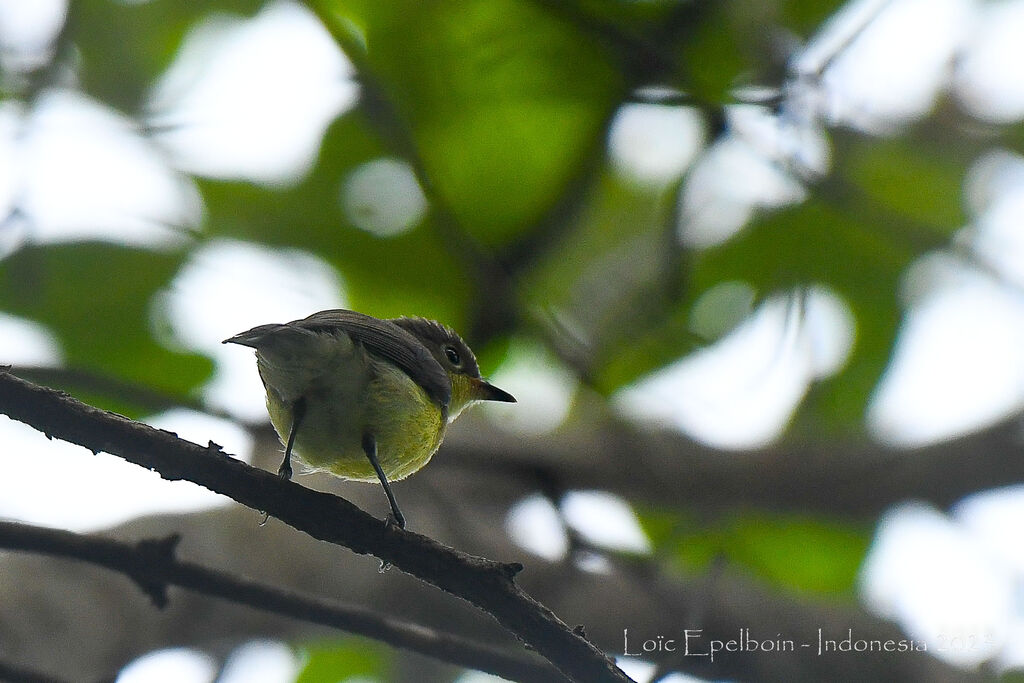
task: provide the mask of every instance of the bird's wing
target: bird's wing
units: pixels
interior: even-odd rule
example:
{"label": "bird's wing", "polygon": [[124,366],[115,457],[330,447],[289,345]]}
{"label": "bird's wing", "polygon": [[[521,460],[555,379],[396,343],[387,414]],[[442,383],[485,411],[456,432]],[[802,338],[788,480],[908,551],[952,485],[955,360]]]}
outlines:
{"label": "bird's wing", "polygon": [[412,334],[391,322],[353,311],[341,309],[332,309],[318,312],[304,319],[292,322],[287,325],[314,332],[344,332],[372,353],[396,365],[425,390],[430,398],[446,408],[451,401],[451,382],[446,372],[426,347]]}

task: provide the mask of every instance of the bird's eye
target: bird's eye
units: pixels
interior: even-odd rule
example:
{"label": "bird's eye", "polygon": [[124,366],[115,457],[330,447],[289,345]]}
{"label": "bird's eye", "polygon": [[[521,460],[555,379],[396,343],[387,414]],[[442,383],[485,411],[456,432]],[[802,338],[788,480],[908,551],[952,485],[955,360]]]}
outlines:
{"label": "bird's eye", "polygon": [[453,346],[447,346],[444,348],[444,352],[448,360],[452,365],[457,367],[461,364],[461,360],[460,356],[458,352]]}

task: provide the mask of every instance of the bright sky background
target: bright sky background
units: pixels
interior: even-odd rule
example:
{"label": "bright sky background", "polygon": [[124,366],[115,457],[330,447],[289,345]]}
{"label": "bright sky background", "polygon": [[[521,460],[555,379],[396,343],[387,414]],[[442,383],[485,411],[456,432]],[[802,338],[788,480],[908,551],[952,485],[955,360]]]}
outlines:
{"label": "bright sky background", "polygon": [[[17,201],[32,220],[0,240],[0,253],[19,241],[58,242],[88,237],[121,241],[156,249],[181,244],[202,223],[204,206],[188,173],[278,185],[294,183],[309,170],[325,127],[359,98],[351,66],[309,12],[281,0],[249,20],[222,16],[193,28],[172,67],[152,88],[148,124],[170,127],[149,138],[130,119],[71,89],[51,90],[30,110],[10,101],[0,104],[0,216]],[[680,239],[697,248],[728,240],[757,209],[797,202],[806,194],[800,180],[780,167],[811,174],[827,172],[831,154],[819,121],[886,135],[925,113],[947,91],[980,119],[1003,123],[1024,119],[1024,0],[860,0],[849,3],[792,61],[793,73],[812,74],[866,21],[869,25],[824,72],[822,89],[803,85],[779,118],[752,106],[728,111],[732,135],[707,148],[705,125],[697,112],[684,106],[624,105],[609,134],[609,156],[619,173],[642,185],[666,186],[688,169],[690,180],[682,193]],[[900,293],[909,310],[890,370],[878,386],[868,414],[871,431],[883,442],[909,446],[940,440],[1015,413],[1024,407],[1024,296],[946,254],[931,254],[908,271]],[[880,614],[900,621],[912,636],[936,639],[963,634],[984,634],[983,646],[938,654],[969,666],[992,657],[998,665],[1024,665],[1024,622],[1017,597],[1024,570],[1018,535],[1024,524],[1024,489],[1007,489],[969,497],[948,514],[911,502],[885,514],[862,574],[862,597]],[[728,450],[764,445],[779,435],[812,382],[838,370],[855,342],[855,323],[842,300],[825,288],[814,288],[799,312],[784,298],[768,300],[722,341],[669,366],[615,396],[615,407],[630,417],[680,429],[699,440]],[[345,303],[344,277],[310,253],[216,240],[200,250],[154,304],[154,313],[168,322],[182,344],[213,357],[218,371],[204,392],[210,404],[246,420],[263,418],[261,390],[250,355],[219,341],[258,323],[289,320]],[[105,528],[141,514],[224,505],[224,499],[185,482],[172,483],[107,455],[92,456],[0,417],[1,466],[20,475],[0,480],[0,516],[84,531]],[[995,148],[964,177],[963,199],[970,221],[958,236],[1008,282],[1024,285],[1024,158]],[[650,548],[626,503],[601,492],[578,492],[567,497],[560,515],[543,497],[525,499],[511,513],[506,530],[527,551],[555,561],[568,550],[562,518],[595,543],[642,552]],[[555,429],[568,411],[576,383],[545,349],[518,339],[494,380],[520,398],[515,411],[495,406],[498,423],[535,434]],[[338,189],[337,212],[360,218],[359,227],[385,237],[414,227],[428,207],[415,178],[403,160],[383,158],[359,167]],[[11,71],[43,62],[67,8],[62,0],[0,0],[0,63]],[[291,680],[300,663],[290,649],[275,643],[254,643],[239,649],[220,680],[274,683]],[[216,664],[198,653],[175,650],[149,654],[124,672],[120,681],[212,682]],[[60,344],[35,323],[0,315],[0,363],[59,364]],[[148,420],[202,444],[211,439],[245,459],[251,438],[231,421],[174,410]],[[750,298],[744,283],[723,283],[697,305],[747,312]],[[51,465],[33,470],[24,467],[33,451],[45,451]],[[641,662],[629,661],[631,675],[648,676]],[[474,673],[462,683],[487,680]]]}

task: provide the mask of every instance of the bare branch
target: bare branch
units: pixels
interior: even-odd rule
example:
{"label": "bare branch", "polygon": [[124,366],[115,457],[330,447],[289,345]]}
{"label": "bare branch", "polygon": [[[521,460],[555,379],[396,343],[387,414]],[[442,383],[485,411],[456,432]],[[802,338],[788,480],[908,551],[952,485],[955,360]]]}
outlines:
{"label": "bare branch", "polygon": [[89,394],[118,399],[149,412],[156,412],[179,408],[183,408],[226,419],[237,419],[225,412],[212,409],[196,398],[178,396],[149,387],[141,383],[118,378],[95,370],[71,367],[21,366],[10,371],[28,381],[49,386],[62,387],[75,393],[84,392]]}
{"label": "bare branch", "polygon": [[127,575],[161,608],[166,605],[166,585],[174,585],[255,608],[339,629],[385,642],[395,647],[411,650],[463,667],[487,672],[513,680],[558,681],[566,680],[544,662],[441,632],[427,626],[382,615],[369,609],[320,599],[176,559],[174,555],[178,536],[144,541],[134,544],[11,522],[0,522],[0,547],[81,560]]}
{"label": "bare branch", "polygon": [[0,412],[25,423],[46,434],[98,452],[103,451],[156,471],[169,480],[189,480],[252,508],[263,510],[289,525],[318,539],[341,545],[361,554],[371,554],[399,569],[479,607],[575,681],[629,681],[611,659],[517,586],[513,578],[523,567],[517,563],[503,563],[461,553],[424,536],[386,525],[339,497],[310,490],[233,459],[212,442],[205,448],[181,439],[175,435],[87,405],[63,393],[27,382],[0,370]]}
{"label": "bare branch", "polygon": [[0,681],[4,681],[7,683],[65,683],[65,679],[56,678],[49,675],[0,661]]}
{"label": "bare branch", "polygon": [[[59,561],[31,554],[2,553],[0,599],[1,644],[24,665],[74,681],[111,679],[123,664],[146,652],[172,644],[195,648],[222,659],[240,642],[269,638],[298,643],[324,639],[324,627],[218,601],[187,591],[174,592],[166,612],[156,613],[135,590],[126,590],[124,578],[81,562]],[[662,557],[608,557],[612,571],[600,574],[577,570],[569,563],[534,560],[518,580],[575,623],[585,624],[588,638],[616,655],[624,655],[623,630],[628,628],[632,651],[649,636],[683,637],[685,629],[703,629],[703,636],[728,639],[745,628],[755,637],[815,638],[819,627],[828,638],[845,637],[848,628],[859,638],[902,639],[897,628],[854,605],[809,595],[795,596],[728,567],[714,575],[684,575]],[[103,535],[133,543],[141,538],[161,538],[188,528],[180,550],[238,575],[267,577],[270,582],[341,599],[476,640],[497,644],[502,633],[477,612],[394,571],[380,578],[369,558],[340,554],[338,549],[275,523],[256,529],[257,515],[240,505],[204,512],[135,520]],[[802,648],[790,653],[733,653],[716,659],[712,669],[704,656],[677,657],[678,652],[651,653],[643,660],[714,680],[765,681],[800,680],[890,680],[962,683],[984,679],[982,675],[960,669],[924,653],[862,653],[836,658]],[[514,552],[506,535],[480,530],[486,537],[472,544],[485,554],[498,557]],[[488,511],[472,505],[469,510],[488,519],[486,526],[500,525]],[[416,519],[439,516],[443,510],[421,507]],[[97,633],[97,623],[111,626]]]}

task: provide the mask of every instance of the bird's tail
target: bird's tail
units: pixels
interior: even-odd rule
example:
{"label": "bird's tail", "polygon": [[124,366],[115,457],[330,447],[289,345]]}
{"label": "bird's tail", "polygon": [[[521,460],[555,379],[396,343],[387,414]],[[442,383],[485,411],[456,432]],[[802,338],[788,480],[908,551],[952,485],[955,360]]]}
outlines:
{"label": "bird's tail", "polygon": [[[326,372],[335,372],[355,359],[355,347],[348,335],[323,333],[292,323],[261,325],[226,339],[223,343],[237,344],[255,349],[260,375],[268,389],[272,388],[283,400],[290,401],[302,396],[312,384]],[[362,377],[360,373],[348,372],[354,377]]]}
{"label": "bird's tail", "polygon": [[297,326],[286,324],[265,324],[240,333],[222,341],[223,344],[231,343],[245,346],[260,350],[270,346],[297,344],[307,343],[315,338],[315,333]]}

